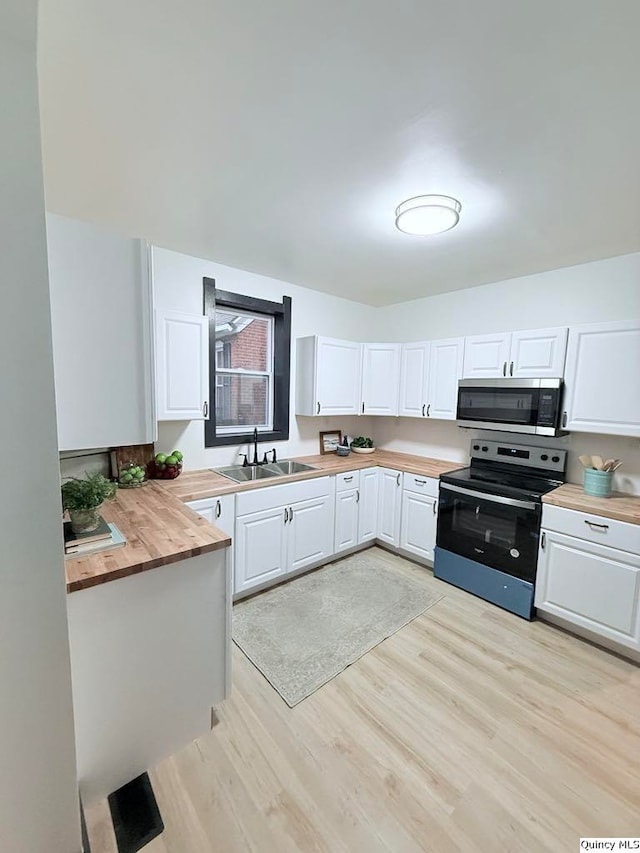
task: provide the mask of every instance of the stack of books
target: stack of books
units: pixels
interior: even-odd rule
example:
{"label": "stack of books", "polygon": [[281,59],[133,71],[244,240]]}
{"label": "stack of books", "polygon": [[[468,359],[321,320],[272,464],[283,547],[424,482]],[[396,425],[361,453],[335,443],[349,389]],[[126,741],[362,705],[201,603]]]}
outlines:
{"label": "stack of books", "polygon": [[70,521],[64,522],[64,533],[65,555],[68,558],[82,556],[123,546],[127,542],[115,524],[107,522],[101,517],[100,523],[96,529],[83,533],[73,533]]}

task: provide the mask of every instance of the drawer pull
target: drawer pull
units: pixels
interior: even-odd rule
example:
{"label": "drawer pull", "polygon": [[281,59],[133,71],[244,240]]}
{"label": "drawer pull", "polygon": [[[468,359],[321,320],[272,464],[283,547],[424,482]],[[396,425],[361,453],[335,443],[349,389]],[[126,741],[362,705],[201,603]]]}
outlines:
{"label": "drawer pull", "polygon": [[344,477],[344,482],[351,482],[353,479],[353,475],[352,475],[348,477]]}
{"label": "drawer pull", "polygon": [[591,528],[596,528],[604,530],[608,530],[610,525],[606,524],[602,524],[593,522],[585,519],[585,523]]}
{"label": "drawer pull", "polygon": [[414,478],[414,483],[417,485],[421,485],[421,486],[426,484],[426,480],[420,480],[416,478]]}

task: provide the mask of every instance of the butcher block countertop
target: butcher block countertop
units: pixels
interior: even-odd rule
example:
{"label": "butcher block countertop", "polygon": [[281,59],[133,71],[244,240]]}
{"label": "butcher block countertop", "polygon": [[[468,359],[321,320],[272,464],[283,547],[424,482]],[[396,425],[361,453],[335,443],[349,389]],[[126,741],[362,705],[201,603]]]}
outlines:
{"label": "butcher block countertop", "polygon": [[179,561],[231,545],[231,538],[210,524],[186,506],[185,502],[367,468],[381,466],[435,478],[448,471],[463,467],[463,463],[450,462],[388,451],[376,451],[371,454],[351,454],[346,458],[332,454],[303,457],[296,460],[313,466],[314,470],[260,481],[238,484],[210,470],[184,472],[174,481],[152,481],[137,489],[119,489],[115,500],[104,504],[102,514],[106,520],[115,523],[128,541],[124,547],[91,555],[65,560],[67,592],[73,592]]}
{"label": "butcher block countertop", "polygon": [[65,560],[67,592],[77,591],[229,546],[231,542],[230,537],[211,525],[187,507],[177,498],[167,492],[158,481],[152,481],[139,488],[118,490],[115,500],[104,503],[101,514],[107,521],[115,523],[128,542],[125,546],[113,550]]}
{"label": "butcher block countertop", "polygon": [[333,453],[329,454],[304,457],[296,457],[296,461],[311,465],[315,470],[292,475],[282,476],[239,484],[210,470],[202,470],[182,473],[176,480],[158,483],[162,488],[182,501],[191,501],[309,479],[321,476],[331,475],[378,466],[390,468],[437,479],[442,474],[463,467],[465,463],[439,460],[391,451],[376,450],[371,454],[358,454],[352,453],[346,457],[339,457]]}
{"label": "butcher block countertop", "polygon": [[567,483],[552,491],[547,493],[542,498],[543,503],[574,510],[589,513],[616,520],[633,524],[640,525],[640,497],[621,493],[614,493],[610,498],[595,497],[585,494],[582,486]]}

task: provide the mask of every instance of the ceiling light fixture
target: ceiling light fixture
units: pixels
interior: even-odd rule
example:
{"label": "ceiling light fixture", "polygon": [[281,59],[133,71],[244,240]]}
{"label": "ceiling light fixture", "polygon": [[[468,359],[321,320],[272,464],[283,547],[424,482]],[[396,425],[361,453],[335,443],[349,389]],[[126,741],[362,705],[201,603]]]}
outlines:
{"label": "ceiling light fixture", "polygon": [[426,236],[444,232],[453,228],[459,222],[461,207],[461,203],[454,198],[442,195],[425,195],[408,199],[400,204],[395,211],[396,216],[395,223],[397,228],[404,233],[420,236]]}

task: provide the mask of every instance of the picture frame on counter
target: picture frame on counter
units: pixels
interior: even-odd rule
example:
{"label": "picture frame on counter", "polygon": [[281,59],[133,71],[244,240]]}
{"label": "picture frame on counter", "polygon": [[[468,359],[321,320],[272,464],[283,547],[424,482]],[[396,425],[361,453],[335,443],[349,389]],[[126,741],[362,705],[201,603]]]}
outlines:
{"label": "picture frame on counter", "polygon": [[323,455],[335,452],[342,441],[342,434],[340,430],[332,430],[330,431],[322,431],[319,433],[320,453]]}

